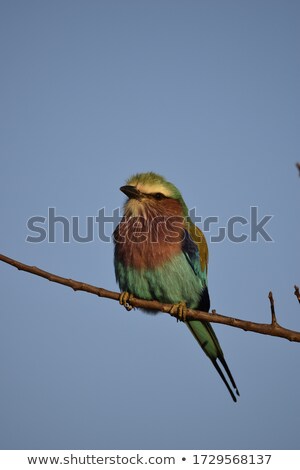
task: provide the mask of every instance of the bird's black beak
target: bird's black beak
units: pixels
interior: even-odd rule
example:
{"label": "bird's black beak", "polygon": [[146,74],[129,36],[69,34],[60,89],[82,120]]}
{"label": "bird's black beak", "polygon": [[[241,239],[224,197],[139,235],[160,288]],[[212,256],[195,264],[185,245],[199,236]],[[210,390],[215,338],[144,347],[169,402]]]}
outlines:
{"label": "bird's black beak", "polygon": [[126,186],[123,186],[119,189],[129,198],[136,199],[140,199],[142,196],[142,194],[136,187],[128,185],[124,185]]}

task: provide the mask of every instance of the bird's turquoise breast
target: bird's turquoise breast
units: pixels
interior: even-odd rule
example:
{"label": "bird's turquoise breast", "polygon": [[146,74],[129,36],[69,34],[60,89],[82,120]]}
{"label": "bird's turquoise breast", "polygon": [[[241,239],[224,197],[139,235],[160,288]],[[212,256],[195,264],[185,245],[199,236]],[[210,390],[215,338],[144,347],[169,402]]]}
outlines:
{"label": "bird's turquoise breast", "polygon": [[128,291],[137,297],[149,300],[155,299],[161,302],[168,303],[177,303],[183,301],[191,308],[197,308],[205,284],[204,280],[195,275],[183,252],[182,252],[155,269],[145,269],[139,270],[131,266],[126,266],[115,258],[115,267],[116,277],[122,291]]}

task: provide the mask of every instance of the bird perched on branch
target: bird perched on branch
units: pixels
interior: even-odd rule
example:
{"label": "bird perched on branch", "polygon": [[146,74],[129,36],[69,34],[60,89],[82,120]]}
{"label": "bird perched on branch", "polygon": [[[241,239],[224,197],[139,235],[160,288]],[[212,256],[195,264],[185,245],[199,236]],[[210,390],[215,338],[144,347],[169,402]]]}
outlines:
{"label": "bird perched on branch", "polygon": [[[114,232],[115,256],[114,260],[116,277],[122,292],[120,303],[130,309],[130,296],[134,296],[148,300],[156,300],[174,305],[181,319],[185,319],[186,308],[196,309],[208,312],[210,307],[210,302],[207,284],[208,247],[204,236],[200,229],[193,224],[188,214],[188,210],[179,190],[175,186],[160,175],[150,172],[133,175],[120,189],[127,197],[124,207],[124,217]],[[186,323],[191,332],[220,375],[234,401],[239,393],[232,375],[226,362],[219,342],[210,323],[193,320]]]}

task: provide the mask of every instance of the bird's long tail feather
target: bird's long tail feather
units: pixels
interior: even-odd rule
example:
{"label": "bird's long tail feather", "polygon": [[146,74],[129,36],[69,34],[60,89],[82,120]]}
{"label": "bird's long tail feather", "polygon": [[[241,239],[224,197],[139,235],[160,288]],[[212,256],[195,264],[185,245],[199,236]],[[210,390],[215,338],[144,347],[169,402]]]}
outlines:
{"label": "bird's long tail feather", "polygon": [[[221,378],[229,392],[234,402],[238,401],[237,400],[234,391],[239,397],[239,392],[232,375],[230,370],[224,357],[224,355],[216,335],[210,323],[208,322],[192,321],[188,321],[187,325],[193,335],[205,353],[211,360],[214,366]],[[219,360],[225,371],[228,377],[229,381],[227,379],[225,375],[218,362],[216,362]],[[234,390],[233,392],[232,387]]]}
{"label": "bird's long tail feather", "polygon": [[[238,401],[237,400],[236,397],[225,376],[217,361],[218,360],[212,360],[212,362],[213,364],[220,376],[229,392],[234,402]],[[233,385],[235,383],[230,372],[229,371],[228,377],[229,375],[230,383],[231,381],[233,387],[235,390],[237,395],[239,396],[239,392],[235,385]],[[228,370],[229,370],[225,360],[223,356],[222,360],[223,359],[226,365]],[[223,366],[223,362],[221,360],[222,364]],[[225,369],[227,373],[228,373],[226,369]]]}
{"label": "bird's long tail feather", "polygon": [[239,391],[237,387],[234,379],[229,368],[223,355],[222,355],[218,357],[218,358],[223,366],[228,376],[233,387],[234,388],[237,395],[240,396]]}

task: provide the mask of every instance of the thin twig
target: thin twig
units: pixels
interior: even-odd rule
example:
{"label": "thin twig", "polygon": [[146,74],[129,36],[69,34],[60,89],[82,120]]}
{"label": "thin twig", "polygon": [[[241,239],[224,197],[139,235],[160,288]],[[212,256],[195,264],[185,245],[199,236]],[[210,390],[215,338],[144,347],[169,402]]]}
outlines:
{"label": "thin twig", "polygon": [[274,300],[272,292],[270,291],[268,296],[270,301],[270,302],[271,313],[272,325],[276,325],[277,323],[276,315],[275,313]]}
{"label": "thin twig", "polygon": [[294,287],[295,290],[294,293],[297,298],[299,303],[300,303],[300,293],[299,288],[296,284]]}
{"label": "thin twig", "polygon": [[[294,342],[300,342],[300,332],[290,330],[282,327],[276,322],[269,324],[251,322],[221,315],[215,312],[213,314],[190,309],[186,309],[186,320],[198,320],[222,324],[257,333],[284,338]],[[20,270],[36,275],[57,283],[70,287],[74,290],[84,291],[102,297],[119,300],[121,293],[114,292],[82,282],[61,277],[34,266],[30,266],[10,258],[4,255],[0,254],[0,260],[15,267]],[[176,318],[178,317],[177,311],[172,304],[164,304],[157,301],[150,301],[131,297],[130,302],[133,307],[155,310],[167,313]]]}
{"label": "thin twig", "polygon": [[299,173],[299,177],[300,175],[300,163],[298,163],[300,162],[296,163],[296,168],[297,166]]}

